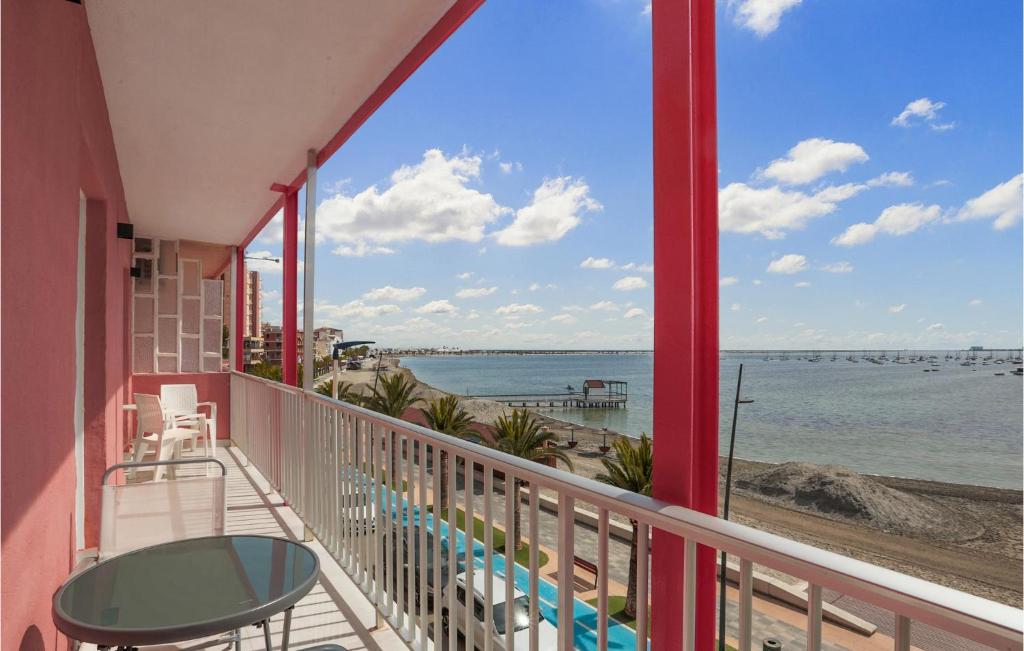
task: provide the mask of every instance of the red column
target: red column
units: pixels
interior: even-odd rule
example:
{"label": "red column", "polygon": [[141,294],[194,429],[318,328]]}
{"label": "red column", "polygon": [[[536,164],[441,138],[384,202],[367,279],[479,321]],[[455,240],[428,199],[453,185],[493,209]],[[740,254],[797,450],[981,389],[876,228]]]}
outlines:
{"label": "red column", "polygon": [[[654,0],[652,9],[653,77],[655,319],[654,342],[654,427],[656,446],[653,491],[654,497],[711,514],[717,514],[718,422],[718,313],[717,160],[715,83],[714,0]],[[682,635],[684,545],[681,539],[655,530],[651,566],[659,568],[652,578],[652,640],[654,649],[680,648]],[[715,569],[714,550],[698,548],[696,586],[696,649],[712,649],[715,633]]]}
{"label": "red column", "polygon": [[282,329],[282,374],[284,383],[291,386],[297,386],[297,289],[298,213],[297,192],[291,191],[284,194],[283,245]]}
{"label": "red column", "polygon": [[239,246],[236,250],[236,276],[233,280],[234,284],[235,318],[232,335],[234,339],[236,353],[235,358],[235,370],[244,372],[244,354],[243,335],[246,316],[245,311],[245,264],[244,247]]}

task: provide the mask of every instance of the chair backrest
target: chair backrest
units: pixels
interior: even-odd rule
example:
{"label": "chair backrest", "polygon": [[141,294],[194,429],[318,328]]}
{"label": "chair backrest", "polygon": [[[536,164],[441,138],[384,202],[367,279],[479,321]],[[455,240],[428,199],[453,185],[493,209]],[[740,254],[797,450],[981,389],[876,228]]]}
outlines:
{"label": "chair backrest", "polygon": [[163,409],[160,397],[153,395],[135,393],[134,398],[137,409],[137,415],[140,431],[147,433],[159,433],[165,430],[165,421]]}
{"label": "chair backrest", "polygon": [[[224,534],[226,513],[226,469],[223,463],[213,458],[192,458],[160,462],[123,463],[107,468],[102,481],[101,525],[98,555],[100,561],[143,547],[184,539]],[[167,465],[182,466],[189,464],[211,464],[220,465],[220,476],[188,476],[168,481],[135,483],[123,485],[107,485],[107,479],[119,469]]]}
{"label": "chair backrest", "polygon": [[162,405],[166,410],[187,414],[196,414],[198,399],[196,385],[192,384],[161,384],[160,395]]}

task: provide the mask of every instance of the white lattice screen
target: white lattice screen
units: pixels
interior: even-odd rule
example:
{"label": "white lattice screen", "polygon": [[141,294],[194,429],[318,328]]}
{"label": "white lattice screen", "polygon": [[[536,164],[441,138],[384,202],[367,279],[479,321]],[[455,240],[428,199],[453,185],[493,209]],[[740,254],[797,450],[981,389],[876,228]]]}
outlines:
{"label": "white lattice screen", "polygon": [[138,237],[134,242],[134,265],[140,269],[140,276],[133,279],[132,330],[132,349],[133,373],[213,372],[220,371],[222,363],[223,281],[204,279],[201,259],[180,258],[178,241]]}

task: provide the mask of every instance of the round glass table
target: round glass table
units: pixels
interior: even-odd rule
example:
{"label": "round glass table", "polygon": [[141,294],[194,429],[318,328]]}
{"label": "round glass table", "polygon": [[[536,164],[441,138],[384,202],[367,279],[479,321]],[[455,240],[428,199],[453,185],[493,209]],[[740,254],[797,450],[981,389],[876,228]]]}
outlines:
{"label": "round glass table", "polygon": [[251,535],[236,535],[188,539],[141,549],[105,561],[72,578],[62,586],[53,599],[53,618],[58,629],[72,639],[104,646],[131,646],[174,643],[222,634],[262,622],[269,650],[269,618],[284,611],[285,617],[282,650],[287,648],[292,607],[313,588],[319,576],[319,562],[314,552],[304,545],[281,538]]}

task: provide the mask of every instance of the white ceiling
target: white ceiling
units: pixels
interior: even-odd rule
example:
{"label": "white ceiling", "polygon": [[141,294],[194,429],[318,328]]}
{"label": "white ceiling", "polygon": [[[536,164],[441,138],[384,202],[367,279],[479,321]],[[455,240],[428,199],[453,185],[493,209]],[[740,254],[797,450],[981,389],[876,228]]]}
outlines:
{"label": "white ceiling", "polygon": [[305,166],[307,149],[323,147],[374,90],[453,4],[454,0],[194,0],[171,2],[164,0],[85,0],[102,79],[129,212],[139,234],[238,245],[279,196],[268,189],[273,182],[290,183]]}

